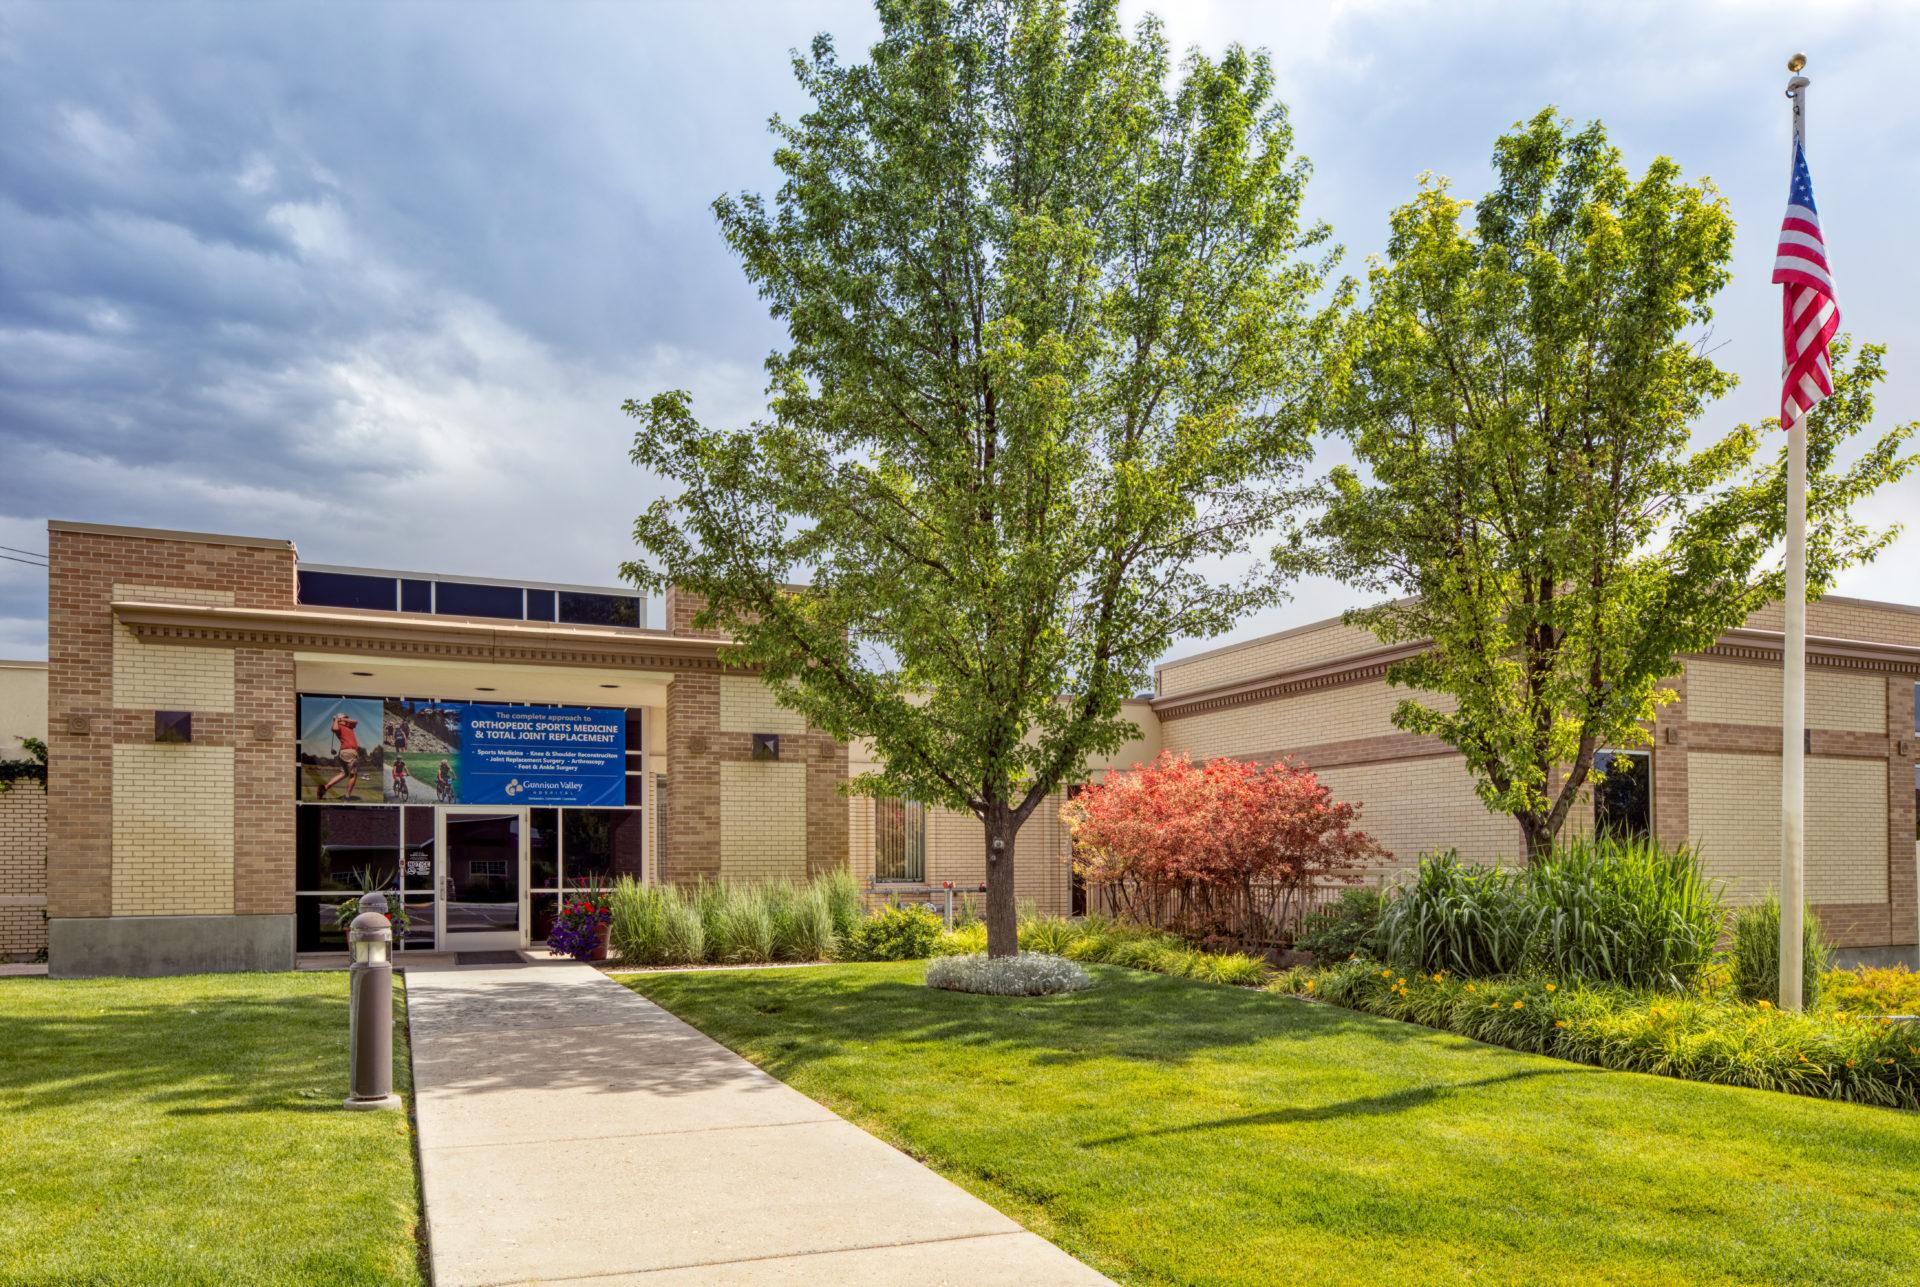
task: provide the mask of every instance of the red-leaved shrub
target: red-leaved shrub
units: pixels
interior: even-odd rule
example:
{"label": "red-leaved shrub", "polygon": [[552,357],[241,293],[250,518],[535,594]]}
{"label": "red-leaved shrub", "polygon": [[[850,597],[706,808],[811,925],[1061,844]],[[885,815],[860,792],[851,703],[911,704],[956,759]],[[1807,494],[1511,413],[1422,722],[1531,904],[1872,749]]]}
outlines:
{"label": "red-leaved shrub", "polygon": [[1335,799],[1306,766],[1284,761],[1261,765],[1222,757],[1196,764],[1187,756],[1164,753],[1152,763],[1112,774],[1086,788],[1061,811],[1075,843],[1075,867],[1090,885],[1105,891],[1118,914],[1204,940],[1229,940],[1245,946],[1275,947],[1287,941],[1311,887],[1352,883],[1369,860],[1385,856],[1385,851],[1356,826],[1358,809]]}

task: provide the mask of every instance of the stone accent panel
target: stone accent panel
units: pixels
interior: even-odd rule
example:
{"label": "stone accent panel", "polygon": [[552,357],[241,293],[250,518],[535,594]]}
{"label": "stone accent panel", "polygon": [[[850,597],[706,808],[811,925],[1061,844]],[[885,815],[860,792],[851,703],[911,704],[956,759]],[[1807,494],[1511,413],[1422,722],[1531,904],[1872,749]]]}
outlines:
{"label": "stone accent panel", "polygon": [[797,878],[806,875],[806,764],[789,762],[771,763],[733,760],[719,763],[720,801],[720,874],[726,878],[754,882]]}
{"label": "stone accent panel", "polygon": [[231,914],[234,908],[235,755],[231,747],[198,745],[119,744],[112,750],[112,913],[117,916],[195,915]]}
{"label": "stone accent panel", "polygon": [[47,799],[45,788],[36,781],[23,780],[0,792],[0,961],[32,959],[45,949],[47,942],[46,909]]}

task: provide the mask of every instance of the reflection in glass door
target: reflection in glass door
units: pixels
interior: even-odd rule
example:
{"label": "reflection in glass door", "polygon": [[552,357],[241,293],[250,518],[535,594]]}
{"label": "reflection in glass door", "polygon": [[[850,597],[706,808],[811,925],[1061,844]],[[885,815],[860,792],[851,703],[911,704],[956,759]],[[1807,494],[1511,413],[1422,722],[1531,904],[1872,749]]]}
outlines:
{"label": "reflection in glass door", "polygon": [[441,896],[437,910],[438,944],[441,950],[474,950],[522,947],[521,913],[526,855],[526,817],[523,809],[444,809],[439,810],[439,858]]}

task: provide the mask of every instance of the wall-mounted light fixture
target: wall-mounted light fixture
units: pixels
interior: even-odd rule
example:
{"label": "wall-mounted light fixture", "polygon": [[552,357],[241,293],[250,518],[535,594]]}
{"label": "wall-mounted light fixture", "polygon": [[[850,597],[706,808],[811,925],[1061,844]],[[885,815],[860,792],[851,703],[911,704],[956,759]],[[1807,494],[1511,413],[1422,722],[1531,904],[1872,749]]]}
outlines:
{"label": "wall-mounted light fixture", "polygon": [[190,743],[192,739],[192,714],[187,711],[158,711],[154,712],[154,742],[159,743]]}
{"label": "wall-mounted light fixture", "polygon": [[776,733],[752,733],[751,758],[757,761],[777,761],[780,757],[780,735]]}

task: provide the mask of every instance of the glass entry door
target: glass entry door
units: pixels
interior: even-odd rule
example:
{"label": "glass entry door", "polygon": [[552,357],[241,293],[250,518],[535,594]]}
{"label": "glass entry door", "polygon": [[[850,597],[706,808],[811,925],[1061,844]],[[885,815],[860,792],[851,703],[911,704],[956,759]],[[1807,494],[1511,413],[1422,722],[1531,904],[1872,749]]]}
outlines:
{"label": "glass entry door", "polygon": [[524,946],[523,915],[528,833],[526,811],[520,808],[440,808],[438,814],[439,899],[436,914],[437,945],[441,951],[515,949]]}

